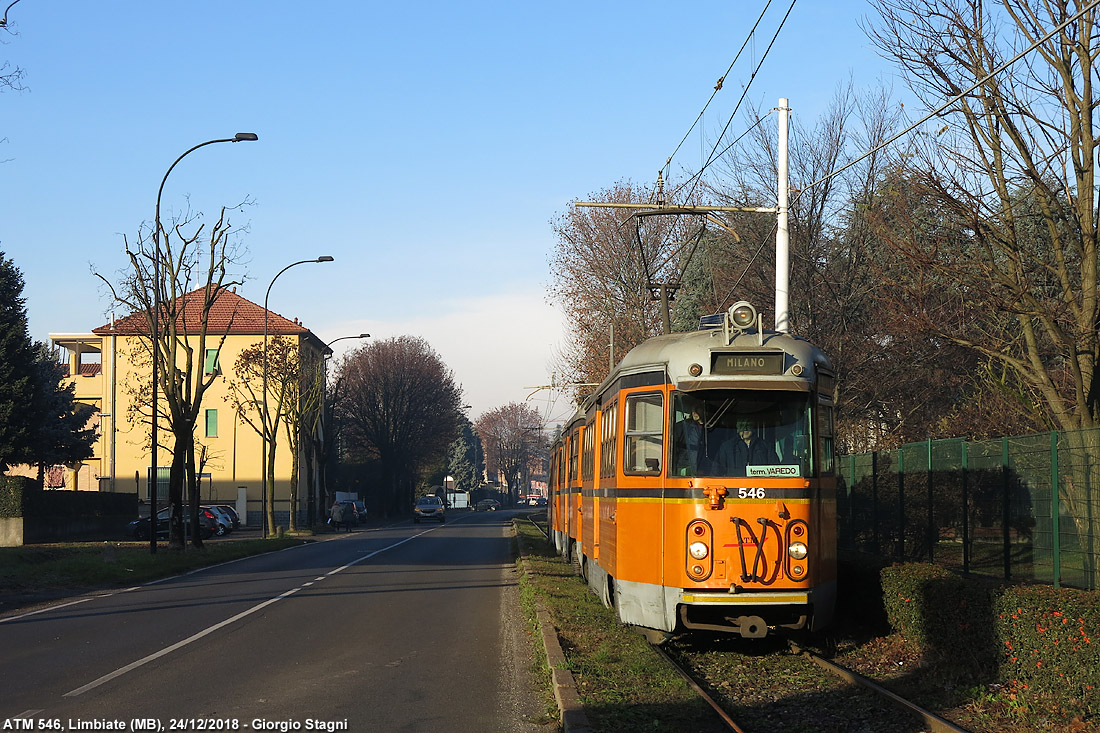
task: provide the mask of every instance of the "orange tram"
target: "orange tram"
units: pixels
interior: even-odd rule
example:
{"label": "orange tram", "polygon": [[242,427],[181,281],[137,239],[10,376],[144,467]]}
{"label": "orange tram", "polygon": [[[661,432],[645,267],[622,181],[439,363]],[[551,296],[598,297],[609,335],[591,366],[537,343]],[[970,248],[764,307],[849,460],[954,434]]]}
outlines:
{"label": "orange tram", "polygon": [[555,549],[575,563],[592,590],[627,623],[657,638],[682,630],[719,630],[759,639],[775,628],[816,630],[831,622],[836,596],[836,490],[833,429],[834,371],[826,354],[803,338],[761,329],[756,309],[743,300],[724,313],[705,318],[702,330],[654,337],[632,349],[564,427],[552,448],[550,522]]}

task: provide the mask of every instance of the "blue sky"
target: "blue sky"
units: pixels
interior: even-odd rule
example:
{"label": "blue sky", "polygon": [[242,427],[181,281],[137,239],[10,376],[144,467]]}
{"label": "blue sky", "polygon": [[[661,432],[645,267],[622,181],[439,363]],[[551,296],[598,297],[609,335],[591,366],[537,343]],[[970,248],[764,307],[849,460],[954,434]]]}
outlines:
{"label": "blue sky", "polygon": [[[437,350],[463,386],[471,417],[529,395],[531,386],[549,383],[553,350],[562,342],[561,319],[545,298],[554,236],[549,225],[570,203],[625,179],[650,183],[698,114],[764,6],[764,2],[592,3],[419,2],[133,1],[20,0],[7,14],[14,35],[0,32],[0,61],[24,68],[27,91],[0,93],[0,248],[23,271],[31,337],[87,331],[109,321],[110,301],[90,269],[112,274],[124,267],[122,238],[153,218],[158,184],[171,162],[194,144],[244,131],[258,133],[259,142],[207,146],[184,159],[168,179],[162,204],[167,216],[189,206],[212,222],[222,204],[255,202],[233,220],[248,224],[244,296],[260,304],[273,275],[293,261],[331,254],[334,263],[302,265],[282,275],[271,290],[270,309],[301,321],[326,341],[366,331],[377,337],[419,334]],[[748,95],[751,102],[770,109],[783,96],[809,126],[850,75],[860,88],[891,81],[892,70],[874,53],[858,24],[870,11],[864,0],[802,0],[793,11]],[[790,2],[776,2],[696,131],[673,162],[673,171],[693,170],[728,116]],[[530,402],[552,420],[568,414],[568,405],[541,392]]]}

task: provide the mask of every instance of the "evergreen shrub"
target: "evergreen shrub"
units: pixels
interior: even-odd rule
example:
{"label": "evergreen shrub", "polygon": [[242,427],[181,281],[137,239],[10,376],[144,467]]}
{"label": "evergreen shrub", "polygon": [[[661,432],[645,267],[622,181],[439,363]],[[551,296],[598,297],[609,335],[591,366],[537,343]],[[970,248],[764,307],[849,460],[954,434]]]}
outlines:
{"label": "evergreen shrub", "polygon": [[24,516],[25,504],[25,497],[36,485],[33,479],[20,476],[0,476],[0,518],[11,518]]}

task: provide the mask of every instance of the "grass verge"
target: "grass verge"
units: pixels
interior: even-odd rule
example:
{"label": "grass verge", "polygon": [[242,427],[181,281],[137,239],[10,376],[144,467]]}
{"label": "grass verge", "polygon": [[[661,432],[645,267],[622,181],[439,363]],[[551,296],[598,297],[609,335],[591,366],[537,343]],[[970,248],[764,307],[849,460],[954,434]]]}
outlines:
{"label": "grass verge", "polygon": [[572,565],[556,555],[539,530],[528,522],[520,520],[515,523],[520,555],[526,574],[527,591],[532,602],[541,602],[553,618],[567,663],[577,683],[578,692],[593,728],[600,731],[665,732],[718,730],[714,713],[650,647],[641,634],[619,623],[612,611],[604,607],[573,570]]}
{"label": "grass verge", "polygon": [[530,667],[532,678],[538,681],[537,694],[545,712],[541,719],[533,721],[542,724],[557,721],[559,716],[548,659],[542,642],[537,613],[539,605],[538,593],[532,581],[532,577],[527,571],[527,566],[522,553],[518,549],[520,542],[517,536],[515,552],[517,559],[521,610],[523,615],[525,631],[531,640],[533,651]]}

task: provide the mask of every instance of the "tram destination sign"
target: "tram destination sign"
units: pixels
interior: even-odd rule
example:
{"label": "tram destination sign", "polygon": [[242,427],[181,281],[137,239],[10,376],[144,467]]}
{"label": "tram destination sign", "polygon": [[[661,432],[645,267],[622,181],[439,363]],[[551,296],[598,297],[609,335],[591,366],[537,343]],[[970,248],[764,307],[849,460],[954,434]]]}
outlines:
{"label": "tram destination sign", "polygon": [[785,360],[786,354],[782,352],[712,352],[711,373],[725,375],[747,374],[762,375],[782,375],[785,371]]}

